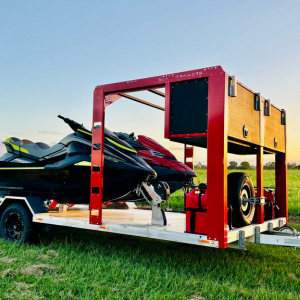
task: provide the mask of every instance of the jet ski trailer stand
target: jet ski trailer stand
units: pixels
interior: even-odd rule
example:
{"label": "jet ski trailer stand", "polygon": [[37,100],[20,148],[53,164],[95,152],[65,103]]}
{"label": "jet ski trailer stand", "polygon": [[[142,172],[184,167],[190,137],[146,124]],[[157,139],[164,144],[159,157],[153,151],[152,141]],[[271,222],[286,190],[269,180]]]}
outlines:
{"label": "jet ski trailer stand", "polygon": [[[164,136],[172,141],[199,147],[207,148],[207,184],[203,184],[185,195],[185,213],[162,212],[160,208],[161,199],[153,194],[153,211],[136,209],[120,210],[102,209],[103,173],[103,148],[92,151],[91,170],[91,187],[89,208],[79,210],[74,208],[66,212],[48,211],[41,198],[5,196],[0,203],[1,226],[13,237],[25,231],[24,236],[33,228],[33,224],[56,225],[102,231],[164,240],[217,248],[232,248],[245,249],[246,242],[296,247],[300,248],[300,237],[296,230],[288,226],[287,170],[286,149],[286,112],[272,104],[258,93],[250,89],[224,71],[221,66],[216,66],[184,72],[97,86],[94,91],[93,108],[93,127],[92,143],[104,145],[104,131],[105,107],[113,102],[113,95],[121,96],[164,111],[165,123]],[[247,193],[248,197],[238,198],[239,207],[229,204],[231,200],[227,198],[229,192],[240,189],[238,183],[227,185],[227,153],[247,155],[256,155],[257,166],[256,170],[257,180],[255,194]],[[263,157],[268,154],[275,154],[275,163],[276,189],[263,188]],[[158,106],[125,93],[146,90],[165,98],[165,107]],[[247,226],[234,226],[237,215],[250,208],[255,208],[255,213]],[[6,226],[9,217],[12,227]],[[165,94],[158,90],[165,87]]]}

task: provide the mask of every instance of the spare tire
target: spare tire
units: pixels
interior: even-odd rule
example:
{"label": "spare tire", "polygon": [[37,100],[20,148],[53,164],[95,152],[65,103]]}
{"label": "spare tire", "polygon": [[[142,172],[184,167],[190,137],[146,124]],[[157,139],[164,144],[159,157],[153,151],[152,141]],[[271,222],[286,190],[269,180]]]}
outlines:
{"label": "spare tire", "polygon": [[228,196],[228,206],[231,205],[233,209],[232,216],[232,223],[233,227],[242,227],[251,224],[253,220],[255,212],[255,204],[251,204],[248,202],[243,201],[243,199],[248,199],[254,197],[255,193],[253,184],[251,179],[249,175],[245,173],[239,172],[229,173],[228,176],[227,192]]}

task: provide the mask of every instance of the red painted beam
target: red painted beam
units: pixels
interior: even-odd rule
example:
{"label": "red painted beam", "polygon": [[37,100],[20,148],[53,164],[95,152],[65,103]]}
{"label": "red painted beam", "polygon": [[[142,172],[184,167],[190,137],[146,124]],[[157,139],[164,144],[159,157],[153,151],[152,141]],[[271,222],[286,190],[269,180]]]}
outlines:
{"label": "red painted beam", "polygon": [[276,203],[279,208],[277,212],[277,217],[284,217],[288,219],[288,206],[287,179],[287,166],[286,153],[277,153],[275,156],[275,168],[276,190]]}
{"label": "red painted beam", "polygon": [[[259,124],[260,142],[260,146],[257,148],[256,163],[257,187],[257,197],[263,197],[264,195],[264,180],[263,167],[264,137],[264,117],[265,119],[264,112],[264,98],[262,98],[261,101],[261,109],[259,113]],[[256,218],[257,224],[261,224],[264,223],[264,206],[262,205],[256,205]]]}
{"label": "red painted beam", "polygon": [[[89,223],[91,224],[102,225],[102,211],[103,189],[103,176],[104,154],[104,129],[105,109],[104,105],[105,101],[105,97],[103,89],[97,87],[94,92],[93,111],[92,145],[91,166],[91,177],[90,200],[90,214]],[[100,150],[94,150],[93,147],[94,144],[100,144],[101,146]]]}
{"label": "red painted beam", "polygon": [[[224,72],[221,66],[217,66],[213,67],[205,68],[182,72],[163,75],[152,77],[140,79],[131,80],[122,82],[103,85],[96,87],[99,88],[103,87],[105,95],[110,94],[114,94],[145,90],[161,88],[165,87],[166,84],[170,82],[176,82],[190,80],[200,78],[208,77],[217,74],[224,73]],[[164,92],[167,93],[167,91]]]}
{"label": "red painted beam", "polygon": [[220,72],[209,77],[208,85],[208,118],[207,153],[207,226],[208,230],[207,237],[210,240],[219,242],[219,248],[227,248],[227,181],[227,142],[228,130],[227,126],[228,122],[228,73]]}
{"label": "red painted beam", "polygon": [[[184,162],[187,166],[193,170],[194,168],[193,162],[194,150],[193,146],[189,146],[186,144],[184,144]],[[192,161],[187,161],[187,158],[192,158]]]}
{"label": "red painted beam", "polygon": [[[261,146],[257,148],[256,164],[257,184],[257,192],[256,196],[259,197],[263,197],[264,195],[264,190],[263,185],[264,187],[263,172],[263,147]],[[256,205],[256,218],[257,224],[261,224],[264,223],[264,206],[262,205]]]}

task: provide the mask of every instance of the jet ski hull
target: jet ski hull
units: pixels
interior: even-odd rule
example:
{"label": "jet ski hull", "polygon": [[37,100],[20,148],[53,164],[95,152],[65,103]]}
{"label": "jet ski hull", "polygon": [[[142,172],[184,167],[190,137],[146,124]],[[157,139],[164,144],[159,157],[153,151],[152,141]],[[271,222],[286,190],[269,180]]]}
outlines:
{"label": "jet ski hull", "polygon": [[[47,169],[39,164],[31,164],[30,168],[27,164],[20,164],[5,162],[0,162],[0,195],[28,196],[39,197],[45,200],[55,199],[57,202],[64,203],[88,204],[90,199],[90,185],[91,167],[87,165],[83,166],[74,164],[61,169]],[[103,201],[116,201],[121,197],[134,190],[141,181],[146,180],[149,175],[149,171],[129,164],[123,163],[118,164],[105,160],[104,174]]]}
{"label": "jet ski hull", "polygon": [[[7,139],[3,142],[7,149],[7,153],[0,158],[0,195],[29,196],[38,196],[45,200],[53,199],[59,203],[75,203],[86,204],[90,203],[91,179],[91,146],[95,152],[100,150],[100,144],[92,144],[92,133],[82,125],[70,119],[58,116],[68,124],[74,132],[66,136],[57,144],[51,147],[41,142],[35,143],[25,139],[21,140],[13,137]],[[104,132],[104,158],[103,201],[115,201],[131,192],[148,179],[156,177],[156,173],[147,163],[136,154],[137,151],[124,141],[120,139],[105,127]]]}
{"label": "jet ski hull", "polygon": [[[27,169],[0,171],[0,195],[26,196],[39,197],[45,200],[55,199],[59,203],[73,203],[88,204],[90,197],[90,167],[82,166],[71,166],[61,170]],[[112,169],[108,167],[104,167],[104,176],[103,201],[113,201],[135,189],[140,182],[142,177],[146,180],[147,176],[144,171],[131,173],[126,168]]]}
{"label": "jet ski hull", "polygon": [[[125,133],[117,132],[116,135],[121,139],[122,139],[132,146],[137,152],[138,156],[140,157],[157,173],[157,177],[148,181],[153,184],[154,184],[160,181],[166,182],[169,186],[171,194],[183,187],[185,183],[192,182],[193,178],[198,175],[191,169],[188,166],[177,160],[173,154],[161,145],[154,140],[148,137],[140,135],[136,139],[133,134],[130,135]],[[131,195],[134,198],[140,198],[140,196]]]}

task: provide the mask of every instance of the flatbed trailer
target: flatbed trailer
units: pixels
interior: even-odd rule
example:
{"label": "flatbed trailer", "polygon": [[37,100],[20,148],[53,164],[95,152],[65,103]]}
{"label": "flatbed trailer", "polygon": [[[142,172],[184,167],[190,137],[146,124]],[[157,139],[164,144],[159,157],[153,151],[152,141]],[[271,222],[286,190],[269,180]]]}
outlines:
{"label": "flatbed trailer", "polygon": [[[14,203],[24,203],[29,209],[31,213],[33,223],[44,225],[54,225],[112,233],[143,237],[195,245],[208,247],[219,248],[219,241],[209,240],[205,234],[197,234],[185,232],[186,226],[186,217],[184,213],[166,212],[167,226],[155,226],[151,225],[152,215],[152,210],[134,209],[123,210],[119,209],[107,209],[103,210],[103,221],[101,225],[90,224],[89,219],[89,210],[88,206],[78,209],[70,209],[67,211],[54,210],[43,213],[34,213],[40,209],[32,206],[33,201],[43,203],[43,201],[38,199],[32,199],[31,205],[27,198],[17,197],[6,197],[2,199],[0,204],[6,203],[6,207]],[[280,232],[272,229],[282,228],[285,224],[285,218],[277,218],[259,225],[255,224],[229,231],[228,238],[228,248],[233,248],[246,250],[246,242],[253,243],[300,247],[300,239],[297,234]]]}
{"label": "flatbed trailer", "polygon": [[[131,209],[127,210],[102,209],[103,173],[104,146],[97,150],[92,147],[91,170],[91,184],[90,205],[80,209],[70,209],[66,211],[49,211],[41,198],[6,196],[0,200],[0,223],[4,224],[5,211],[19,207],[20,218],[26,213],[30,220],[26,220],[25,224],[56,225],[130,235],[217,248],[230,248],[245,249],[246,242],[253,243],[300,247],[300,237],[296,230],[288,226],[286,140],[286,112],[236,80],[236,76],[230,76],[219,66],[183,72],[98,86],[94,90],[92,144],[104,144],[105,107],[113,103],[110,96],[117,95],[165,111],[165,138],[184,144],[207,148],[207,185],[204,191],[200,189],[196,191],[206,201],[203,209],[199,199],[199,207],[189,206],[191,195],[185,195],[185,213],[164,212],[165,222],[161,222],[160,198],[153,192],[152,210]],[[255,196],[244,200],[256,208],[255,217],[252,224],[236,228],[232,226],[232,209],[227,200],[227,153],[248,155],[255,154],[257,158],[257,184]],[[275,154],[275,169],[276,181],[275,194],[263,188],[263,154]],[[158,106],[127,94],[125,94],[125,93],[146,90],[165,98],[165,107]],[[185,160],[192,157],[192,148],[185,146]],[[165,87],[165,94],[158,90]],[[268,209],[263,209],[268,203]]]}

